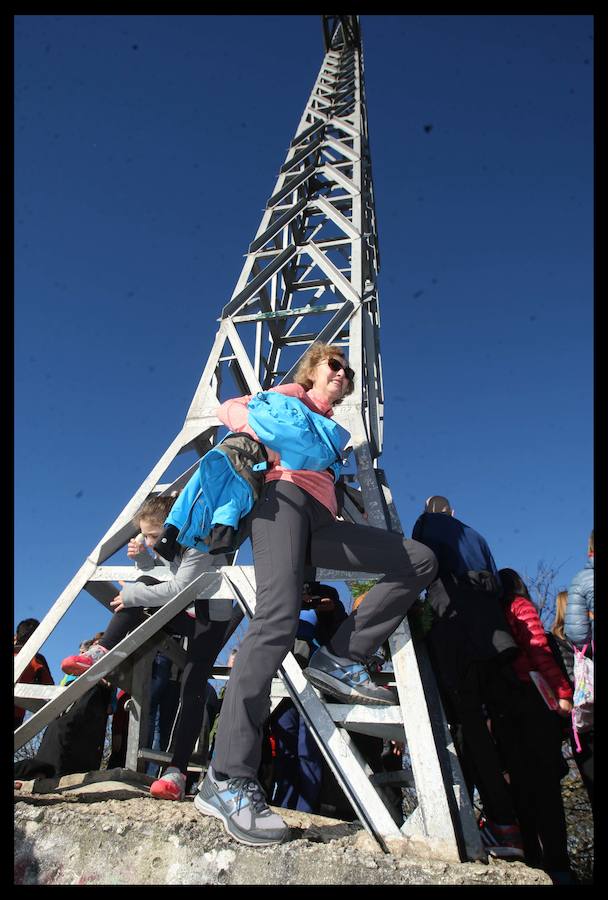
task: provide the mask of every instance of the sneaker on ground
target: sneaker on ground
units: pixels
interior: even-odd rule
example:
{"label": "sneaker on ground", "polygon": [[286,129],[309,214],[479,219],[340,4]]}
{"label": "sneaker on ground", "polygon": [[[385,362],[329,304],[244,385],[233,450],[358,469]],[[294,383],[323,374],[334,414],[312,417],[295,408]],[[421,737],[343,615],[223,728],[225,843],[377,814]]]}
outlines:
{"label": "sneaker on ground", "polygon": [[68,657],[63,660],[61,664],[61,668],[64,673],[71,675],[79,675],[86,671],[99,659],[108,652],[106,648],[99,644],[93,644],[85,653]]}
{"label": "sneaker on ground", "polygon": [[345,703],[354,703],[392,705],[398,704],[397,693],[388,687],[379,685],[374,682],[366,666],[352,660],[336,656],[323,646],[314,652],[304,673],[314,686]]}
{"label": "sneaker on ground", "polygon": [[486,816],[482,815],[479,820],[479,825],[482,842],[489,855],[497,859],[510,860],[508,859],[524,860],[524,854],[521,833],[517,824],[499,824],[489,820]]}
{"label": "sneaker on ground", "polygon": [[161,777],[150,786],[150,795],[156,798],[177,801],[181,801],[185,799],[186,775],[181,772],[177,767],[168,767]]}
{"label": "sneaker on ground", "polygon": [[261,846],[282,843],[290,831],[281,818],[270,810],[261,787],[256,780],[246,777],[229,777],[224,780],[219,780],[210,766],[199,791],[194,800],[194,804],[199,812],[221,819],[228,834],[239,842],[251,846]]}

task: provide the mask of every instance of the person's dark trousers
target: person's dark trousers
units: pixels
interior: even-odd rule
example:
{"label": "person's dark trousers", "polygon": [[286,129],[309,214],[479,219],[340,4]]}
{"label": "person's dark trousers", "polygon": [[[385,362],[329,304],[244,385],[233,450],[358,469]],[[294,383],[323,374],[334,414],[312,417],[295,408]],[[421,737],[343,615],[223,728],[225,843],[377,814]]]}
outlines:
{"label": "person's dark trousers", "polygon": [[[188,636],[185,667],[182,674],[179,707],[171,740],[174,748],[170,764],[185,772],[202,727],[207,683],[218,654],[242,617],[241,609],[235,605],[229,621],[212,621],[209,616],[209,601],[204,599],[196,599],[195,604],[196,619],[192,618],[183,610],[162,628],[168,633]],[[114,615],[100,642],[109,651],[147,617],[142,607],[127,607]],[[147,575],[137,579],[149,585],[157,584],[158,580]]]}
{"label": "person's dark trousers", "polygon": [[165,687],[164,696],[161,702],[158,719],[158,728],[155,737],[155,742],[158,738],[158,747],[163,751],[168,751],[170,747],[171,739],[179,707],[181,684],[181,677],[177,681],[172,679],[169,680]]}
{"label": "person's dark trousers", "polygon": [[227,689],[215,743],[214,770],[223,774],[255,778],[259,763],[261,726],[268,713],[271,681],[296,637],[305,565],[358,571],[386,573],[368,594],[365,602],[342,623],[333,636],[329,649],[339,656],[366,662],[400,623],[419,594],[435,576],[437,566],[434,554],[426,547],[395,532],[337,521],[325,507],[296,485],[285,481],[266,483],[252,522],[252,539],[256,584],[256,610],[239,650]]}
{"label": "person's dark trousers", "polygon": [[174,748],[170,764],[185,772],[193,750],[202,728],[207,694],[207,684],[217,656],[233,631],[234,622],[241,620],[242,614],[238,606],[234,607],[231,620],[218,622],[209,620],[209,603],[204,600],[195,600],[196,617],[193,632],[189,638],[186,654],[186,663],[182,674],[179,711],[175,723],[172,741]]}
{"label": "person's dark trousers", "polygon": [[512,684],[516,687],[515,676],[508,677],[497,664],[487,661],[476,661],[470,657],[473,652],[466,633],[457,621],[444,617],[434,623],[427,639],[430,659],[435,673],[442,701],[472,803],[476,786],[486,816],[498,824],[516,824],[516,816],[510,790],[503,773],[503,764],[489,729],[485,707],[490,701],[497,710],[509,705],[509,695]]}
{"label": "person's dark trousers", "polygon": [[125,705],[131,695],[123,692],[118,696],[114,712],[112,716],[111,734],[112,744],[112,751],[109,759],[107,763],[107,769],[118,768],[125,768],[127,746],[129,719],[129,714],[125,709]]}
{"label": "person's dark trousers", "polygon": [[36,756],[36,762],[42,772],[48,767],[52,768],[52,776],[56,777],[99,770],[101,766],[107,726],[108,712],[112,691],[108,684],[100,681],[91,688],[58,717],[49,723],[43,734]]}
{"label": "person's dark trousers", "polygon": [[142,607],[129,607],[121,610],[113,615],[108,626],[99,642],[104,647],[108,650],[113,649],[119,642],[144,621],[147,617]]}
{"label": "person's dark trousers", "polygon": [[[322,770],[322,784],[319,802],[319,810],[322,815],[347,821],[357,821],[357,815],[326,761],[324,759]],[[383,755],[384,742],[382,738],[356,732],[350,732],[350,739],[358,751],[375,774],[385,770]],[[393,794],[385,788],[384,793]],[[398,794],[401,798],[401,790]]]}
{"label": "person's dark trousers", "polygon": [[504,766],[489,729],[487,716],[484,710],[484,704],[502,709],[511,685],[502,681],[501,674],[481,663],[471,663],[467,673],[454,693],[454,702],[461,725],[461,736],[468,768],[472,773],[485,813],[493,821],[500,824],[514,824],[517,818],[511,791],[503,773]]}
{"label": "person's dark trousers", "polygon": [[[177,713],[171,717],[171,726],[162,738],[161,749],[166,751],[172,746],[172,757],[168,765],[177,767],[185,773],[203,725],[207,686],[215,661],[226,640],[225,636],[231,628],[232,620],[215,622],[209,619],[209,605],[207,600],[195,600],[196,619],[192,619],[184,612],[172,619],[170,624],[172,633],[183,634],[188,637],[185,666],[182,675]],[[234,609],[233,618],[241,618],[240,609]]]}
{"label": "person's dark trousers", "polygon": [[322,767],[323,757],[316,742],[307,727],[303,718],[298,713],[298,727],[297,740],[299,771],[299,795],[295,807],[299,811],[314,813],[318,811],[319,800],[322,778]]}
{"label": "person's dark trousers", "polygon": [[[135,606],[133,607],[125,607],[113,615],[99,643],[108,650],[112,649],[131,632],[162,607],[152,608],[146,613],[143,607]],[[183,611],[163,626],[163,631],[172,634],[191,634],[193,620]],[[159,580],[149,576],[142,576],[136,580],[150,586],[158,584]]]}
{"label": "person's dark trousers", "polygon": [[277,716],[272,716],[272,732],[276,741],[276,756],[274,762],[275,788],[272,801],[275,806],[311,813],[318,812],[319,798],[321,789],[323,757],[315,741],[292,702],[288,700],[283,702]]}
{"label": "person's dark trousers", "polygon": [[593,788],[594,778],[594,760],[593,756],[594,738],[594,731],[582,732],[578,734],[581,751],[577,750],[576,743],[572,734],[570,737],[570,742],[573,758],[587,792],[592,810],[594,812]]}
{"label": "person's dark trousers", "polygon": [[[513,695],[511,705],[500,714],[492,716],[492,724],[498,747],[509,775],[514,805],[521,829],[526,861],[532,865],[540,865],[547,870],[565,871],[569,869],[566,822],[561,793],[560,779],[569,771],[562,754],[562,726],[557,714],[549,710],[533,685],[521,682],[519,691]],[[542,848],[542,854],[539,859],[539,841]]]}
{"label": "person's dark trousers", "polygon": [[[150,717],[147,747],[156,750],[167,750],[168,744],[178,703],[177,695],[172,704],[170,692],[170,680],[172,663],[169,658],[159,653],[154,659],[150,684]],[[159,763],[149,762],[146,768],[146,774],[155,777],[159,772]]]}

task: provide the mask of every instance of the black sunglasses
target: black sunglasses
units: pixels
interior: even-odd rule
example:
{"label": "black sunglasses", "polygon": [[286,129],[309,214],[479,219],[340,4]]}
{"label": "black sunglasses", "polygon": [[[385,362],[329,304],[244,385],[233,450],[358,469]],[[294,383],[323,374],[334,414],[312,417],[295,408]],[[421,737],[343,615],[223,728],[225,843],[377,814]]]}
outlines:
{"label": "black sunglasses", "polygon": [[346,366],[338,360],[330,356],[327,361],[327,362],[332,371],[337,373],[342,369],[344,372],[346,378],[352,383],[354,382],[355,373],[350,367]]}

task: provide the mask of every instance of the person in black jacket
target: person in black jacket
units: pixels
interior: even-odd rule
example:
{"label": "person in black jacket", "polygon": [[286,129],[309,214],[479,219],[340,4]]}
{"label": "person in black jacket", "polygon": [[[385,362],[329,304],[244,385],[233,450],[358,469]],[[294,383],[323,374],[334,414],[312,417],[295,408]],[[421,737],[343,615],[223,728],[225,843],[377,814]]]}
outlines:
{"label": "person in black jacket", "polygon": [[[56,778],[76,773],[82,773],[99,770],[102,762],[108,717],[110,713],[113,689],[106,680],[102,679],[64,711],[60,716],[50,722],[44,731],[36,754],[31,758],[20,760],[14,764],[14,777],[17,781],[28,780],[39,777]],[[93,644],[94,638],[80,644],[81,648]]]}
{"label": "person in black jacket", "polygon": [[503,766],[488,726],[488,720],[508,707],[516,679],[508,663],[519,653],[499,601],[500,589],[495,561],[485,539],[474,529],[456,519],[448,499],[435,494],[426,501],[424,512],[415,523],[411,538],[429,546],[437,557],[439,568],[437,578],[427,587],[427,599],[433,609],[435,620],[427,638],[429,653],[456,748],[471,797],[476,786],[483,807],[482,838],[489,854],[501,858],[523,859],[521,836],[509,788],[503,773]]}

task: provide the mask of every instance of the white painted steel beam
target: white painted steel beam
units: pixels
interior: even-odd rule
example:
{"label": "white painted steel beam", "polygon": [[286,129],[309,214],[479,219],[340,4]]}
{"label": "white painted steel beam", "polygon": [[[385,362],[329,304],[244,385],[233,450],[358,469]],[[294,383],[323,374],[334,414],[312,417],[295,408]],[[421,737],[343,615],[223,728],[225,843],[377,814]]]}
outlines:
{"label": "white painted steel beam", "polygon": [[62,694],[52,699],[38,712],[19,727],[14,733],[15,751],[29,740],[54,718],[95,684],[142,647],[148,639],[152,637],[166,624],[189,604],[199,593],[214,590],[221,576],[216,572],[203,572],[170,601],[162,607],[92,665],[90,669],[69,685]]}

